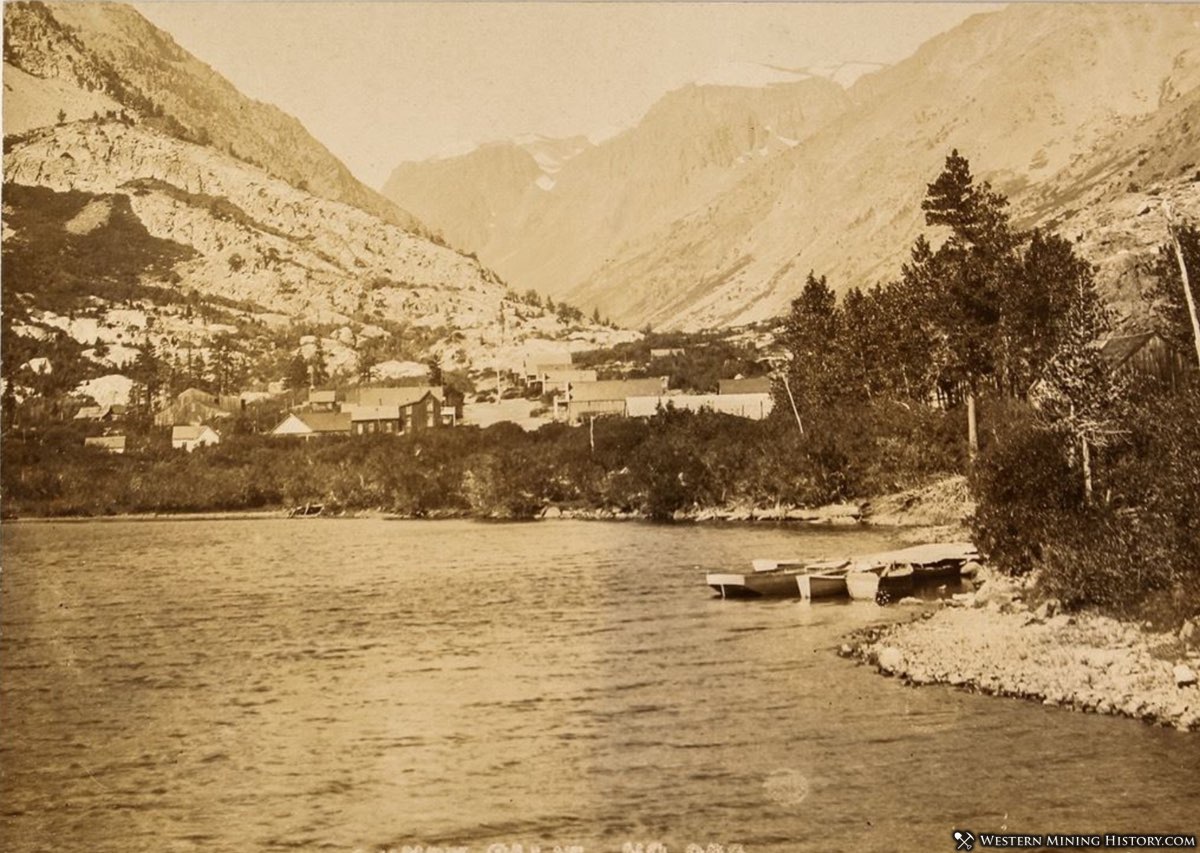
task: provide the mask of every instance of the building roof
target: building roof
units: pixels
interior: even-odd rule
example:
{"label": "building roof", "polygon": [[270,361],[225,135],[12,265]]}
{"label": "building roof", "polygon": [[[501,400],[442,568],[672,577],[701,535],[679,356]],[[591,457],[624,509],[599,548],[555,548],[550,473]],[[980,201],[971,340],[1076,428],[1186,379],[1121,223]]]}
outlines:
{"label": "building roof", "polygon": [[592,382],[597,381],[597,371],[590,369],[578,369],[567,366],[562,368],[544,368],[540,370],[544,375],[544,380],[551,383],[568,381],[575,382]]}
{"label": "building roof", "polygon": [[193,441],[199,439],[206,431],[211,432],[214,436],[218,434],[211,427],[204,425],[175,425],[172,430],[172,441]]}
{"label": "building roof", "polygon": [[331,389],[324,390],[310,389],[308,397],[309,403],[327,403],[331,404],[336,402],[336,391]]}
{"label": "building roof", "polygon": [[1100,346],[1101,354],[1111,367],[1117,367],[1125,362],[1154,338],[1160,337],[1156,332],[1152,331],[1108,338]]}
{"label": "building roof", "polygon": [[726,379],[719,380],[719,395],[736,394],[771,393],[771,381],[770,377],[761,377]]}
{"label": "building roof", "polygon": [[440,400],[444,397],[443,389],[426,386],[406,386],[404,387],[360,387],[346,391],[346,402],[351,405],[362,406],[393,406],[406,407],[419,403],[426,395],[431,395]]}
{"label": "building roof", "polygon": [[380,406],[366,405],[348,406],[344,411],[348,413],[353,422],[390,420],[395,421],[400,419],[400,405],[384,405]]}
{"label": "building roof", "polygon": [[571,402],[589,402],[622,400],[634,396],[656,396],[662,394],[667,388],[667,377],[652,377],[643,379],[611,380],[571,383]]}
{"label": "building roof", "polygon": [[186,401],[201,401],[215,406],[217,403],[217,397],[210,393],[201,389],[193,387],[190,387],[176,395],[176,400],[181,402]]}
{"label": "building roof", "polygon": [[351,428],[351,415],[344,412],[304,412],[293,414],[314,433],[326,433],[349,432]]}
{"label": "building roof", "polygon": [[111,412],[111,406],[84,406],[79,409],[73,419],[80,420],[96,420],[106,418]]}

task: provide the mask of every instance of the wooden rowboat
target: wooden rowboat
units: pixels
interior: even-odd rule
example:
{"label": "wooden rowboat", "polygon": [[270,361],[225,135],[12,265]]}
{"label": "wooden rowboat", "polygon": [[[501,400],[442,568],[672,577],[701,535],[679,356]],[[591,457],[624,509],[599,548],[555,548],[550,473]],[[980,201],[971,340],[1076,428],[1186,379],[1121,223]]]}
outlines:
{"label": "wooden rowboat", "polygon": [[802,573],[795,576],[801,599],[810,600],[845,596],[847,592],[847,568],[831,570],[820,570]]}
{"label": "wooden rowboat", "polygon": [[855,569],[849,572],[846,577],[847,590],[851,598],[856,600],[879,601],[895,600],[912,590],[914,571],[911,566],[905,565],[888,564]]}
{"label": "wooden rowboat", "polygon": [[799,594],[795,578],[801,569],[783,569],[779,570],[748,573],[707,573],[705,582],[718,593],[721,598],[796,598]]}
{"label": "wooden rowboat", "polygon": [[[777,598],[820,597],[845,594],[844,574],[851,562],[845,559],[826,560],[780,561],[779,565],[772,568],[755,566],[756,571],[748,573],[707,573],[705,582],[723,598],[748,598],[771,597]],[[799,579],[818,576],[815,585]]]}
{"label": "wooden rowboat", "polygon": [[880,572],[868,570],[850,571],[846,576],[845,581],[848,593],[852,600],[875,601],[878,594],[880,583]]}

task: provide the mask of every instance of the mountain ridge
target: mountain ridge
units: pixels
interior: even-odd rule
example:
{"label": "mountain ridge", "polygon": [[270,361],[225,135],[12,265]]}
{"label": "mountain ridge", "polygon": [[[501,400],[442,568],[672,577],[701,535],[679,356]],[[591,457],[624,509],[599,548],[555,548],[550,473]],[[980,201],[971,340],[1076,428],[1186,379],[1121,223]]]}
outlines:
{"label": "mountain ridge", "polygon": [[4,4],[4,62],[35,77],[71,82],[85,91],[105,93],[122,106],[182,138],[214,145],[316,195],[352,204],[416,233],[429,233],[417,218],[356,179],[296,118],[271,105],[245,97],[228,80],[180,46],[131,7],[114,3],[44,3],[35,1]]}
{"label": "mountain ridge", "polygon": [[[525,195],[526,205],[492,227],[488,243],[469,246],[519,287],[531,286],[635,326],[691,329],[759,321],[784,311],[810,269],[827,275],[838,290],[870,285],[896,276],[914,238],[926,229],[918,202],[952,147],[969,158],[977,175],[1008,195],[1018,216],[1039,203],[1032,191],[1105,146],[1124,131],[1200,86],[1200,10],[1189,6],[1018,5],[979,14],[924,43],[909,59],[861,77],[844,92],[845,104],[827,113],[797,144],[778,147],[730,180],[728,162],[709,193],[690,198],[679,186],[654,186],[634,171],[597,167],[592,182],[621,181],[624,189],[577,193],[575,209],[567,210],[552,197],[572,181],[587,184],[578,173],[612,149],[609,142],[568,164],[549,199]],[[651,108],[642,123],[613,140],[649,137],[649,119],[680,100],[676,91]],[[630,215],[639,204],[657,207],[653,216]],[[631,201],[611,203],[623,191]]]}
{"label": "mountain ridge", "polygon": [[670,92],[649,109],[639,124],[584,150],[565,163],[548,185],[524,184],[507,173],[499,178],[507,206],[488,210],[488,221],[481,221],[479,210],[455,207],[453,194],[427,207],[419,175],[424,168],[456,186],[453,169],[464,168],[463,182],[485,187],[490,177],[479,170],[486,149],[434,166],[400,165],[384,187],[390,197],[410,199],[417,213],[446,234],[472,235],[483,242],[462,242],[512,282],[563,297],[566,286],[638,236],[710,200],[769,155],[793,146],[850,103],[841,87],[825,78],[811,77],[797,82],[776,84],[760,89],[730,86],[690,84]]}

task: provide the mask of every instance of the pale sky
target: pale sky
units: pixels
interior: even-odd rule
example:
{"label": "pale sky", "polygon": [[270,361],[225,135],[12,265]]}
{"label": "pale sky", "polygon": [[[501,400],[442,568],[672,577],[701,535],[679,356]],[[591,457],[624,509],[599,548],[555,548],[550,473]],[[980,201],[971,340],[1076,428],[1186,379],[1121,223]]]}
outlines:
{"label": "pale sky", "polygon": [[922,41],[993,5],[945,3],[573,2],[217,2],[190,0],[183,2],[137,2],[137,10],[253,98],[272,103],[294,115],[362,180],[377,189],[399,162],[463,152],[478,143],[537,132],[550,136],[605,135],[632,125],[664,93],[733,65],[757,63],[793,68],[835,65],[844,62],[893,63],[910,55]]}

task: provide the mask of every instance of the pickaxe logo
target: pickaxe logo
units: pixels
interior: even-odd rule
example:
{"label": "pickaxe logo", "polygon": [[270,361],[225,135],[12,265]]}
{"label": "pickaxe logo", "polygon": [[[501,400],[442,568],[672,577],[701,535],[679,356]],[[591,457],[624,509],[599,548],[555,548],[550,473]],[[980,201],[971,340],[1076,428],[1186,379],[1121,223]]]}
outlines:
{"label": "pickaxe logo", "polygon": [[956,843],[956,851],[972,851],[975,839],[973,833],[967,830],[954,830],[953,837]]}

